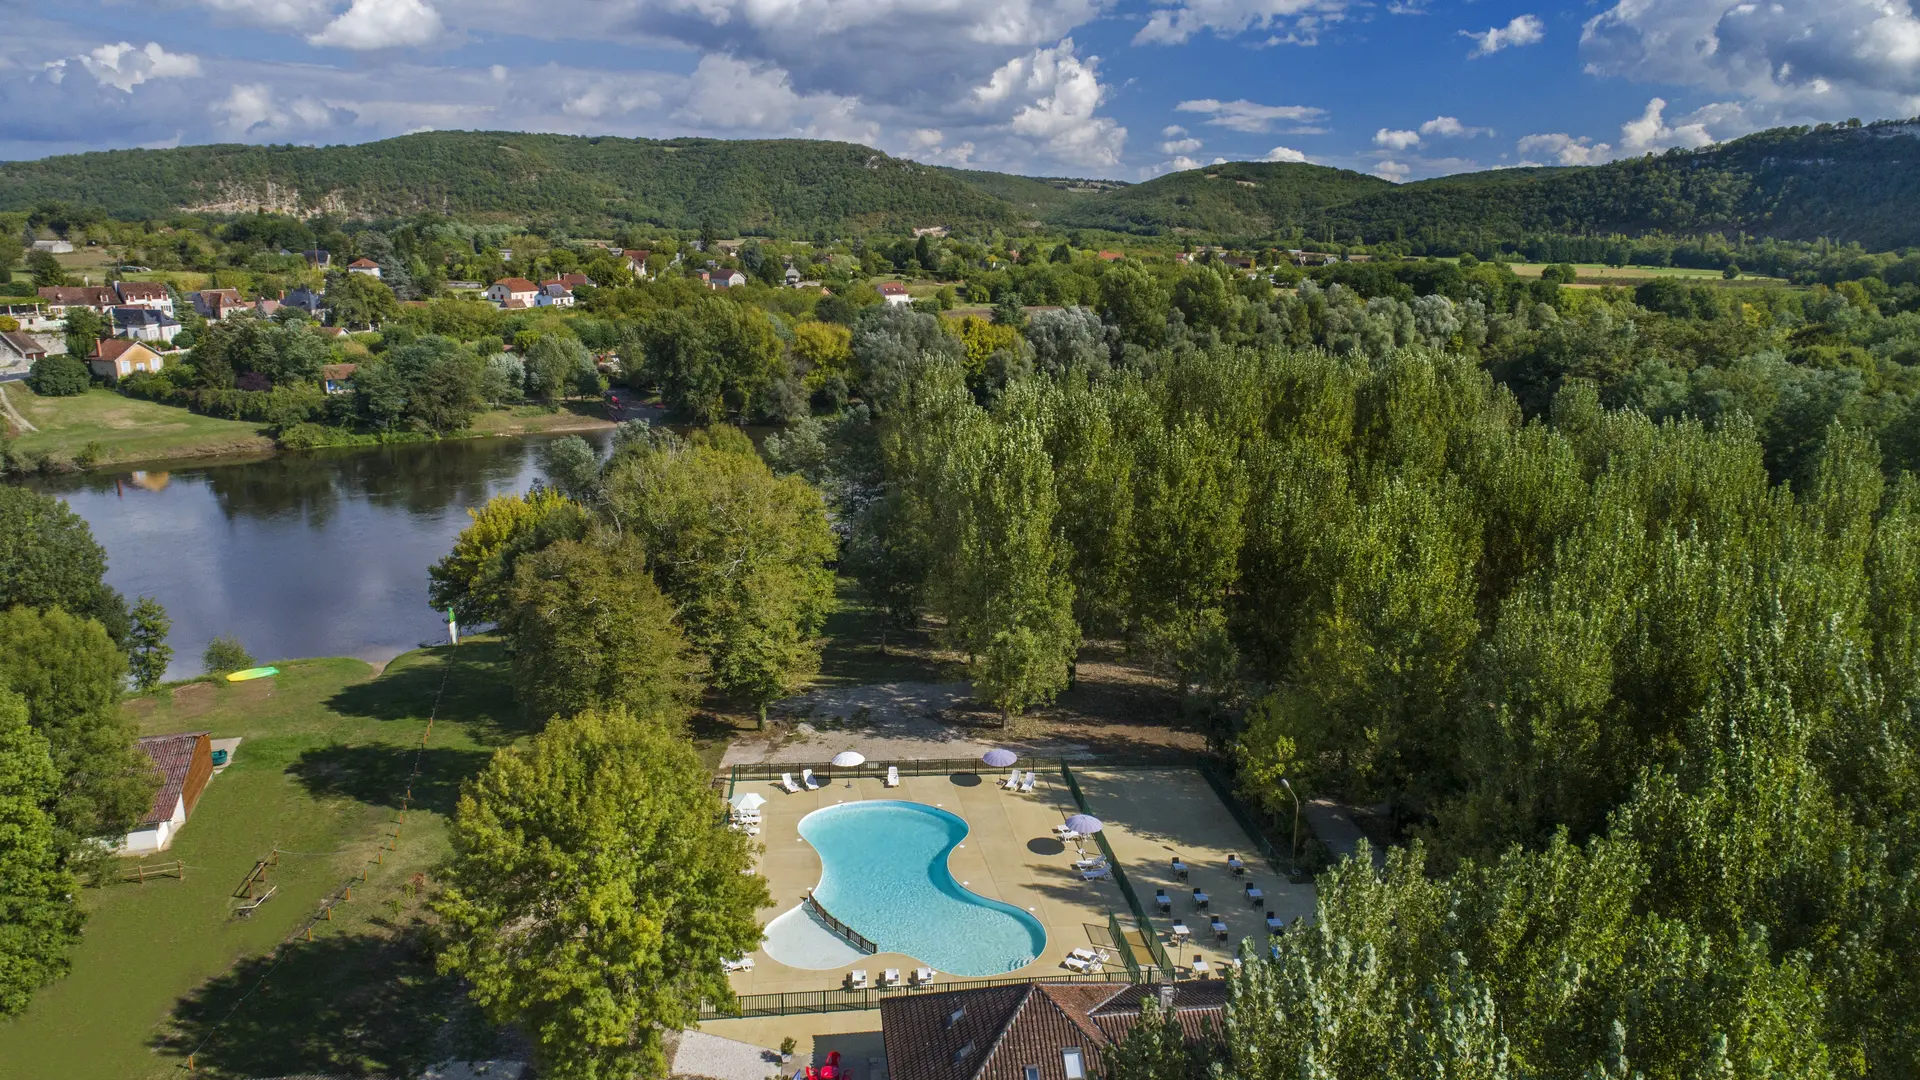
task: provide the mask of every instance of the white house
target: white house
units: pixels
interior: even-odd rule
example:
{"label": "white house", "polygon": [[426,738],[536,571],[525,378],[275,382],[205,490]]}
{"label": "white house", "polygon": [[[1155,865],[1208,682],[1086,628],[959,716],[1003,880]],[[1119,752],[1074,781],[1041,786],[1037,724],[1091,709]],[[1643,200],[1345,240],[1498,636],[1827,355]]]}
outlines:
{"label": "white house", "polygon": [[536,305],[542,307],[570,307],[574,305],[575,298],[570,288],[562,281],[550,281],[542,283],[536,296]]}
{"label": "white house", "polygon": [[167,313],[156,308],[123,306],[112,309],[112,317],[115,336],[139,341],[171,343],[181,329],[181,324]]}
{"label": "white house", "polygon": [[352,261],[348,266],[348,272],[354,274],[362,274],[378,279],[382,278],[382,273],[378,264],[372,260],[363,258]]}
{"label": "white house", "polygon": [[118,281],[112,287],[119,299],[119,306],[143,308],[159,311],[169,316],[175,315],[173,300],[168,288],[164,283]]}
{"label": "white house", "polygon": [[906,287],[898,281],[888,281],[880,283],[878,290],[884,301],[890,305],[905,305],[911,303],[911,297]]}
{"label": "white house", "polygon": [[494,282],[484,292],[487,299],[504,307],[510,305],[521,307],[533,306],[541,288],[525,278],[511,277]]}
{"label": "white house", "polygon": [[708,288],[717,289],[740,287],[747,283],[747,277],[741,272],[736,270],[718,269],[707,273]]}
{"label": "white house", "polygon": [[188,819],[213,773],[209,731],[152,736],[139,739],[137,745],[149,758],[162,781],[145,818],[126,835],[120,846],[122,853],[135,854],[165,850]]}

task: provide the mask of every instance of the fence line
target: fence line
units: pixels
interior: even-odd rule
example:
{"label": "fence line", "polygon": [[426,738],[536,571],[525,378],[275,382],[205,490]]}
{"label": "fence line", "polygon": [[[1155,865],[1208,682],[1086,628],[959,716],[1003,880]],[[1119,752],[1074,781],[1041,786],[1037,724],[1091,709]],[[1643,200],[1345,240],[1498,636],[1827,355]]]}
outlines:
{"label": "fence line", "polygon": [[795,1014],[864,1011],[878,1008],[884,999],[961,990],[1039,983],[1084,983],[1128,985],[1133,981],[1125,972],[1082,975],[1072,974],[1033,977],[959,980],[950,983],[921,986],[870,987],[863,989],[841,989],[737,996],[731,1006],[701,1005],[699,1021],[791,1015]]}
{"label": "fence line", "polygon": [[[836,779],[878,778],[885,776],[889,768],[895,768],[903,776],[997,773],[1007,771],[1055,772],[1067,765],[1067,758],[1030,756],[1021,758],[1004,770],[987,767],[977,758],[873,760],[853,767],[834,766],[831,762],[766,762],[737,764],[728,768],[729,796],[741,781],[773,781],[787,774],[798,780],[806,770],[812,770],[816,779],[824,783]],[[1193,754],[1116,756],[1082,760],[1081,764],[1097,768],[1198,767],[1206,758]]]}
{"label": "fence line", "polygon": [[[1173,978],[1174,966],[1161,946],[1153,927],[1115,853],[1102,832],[1095,832],[1093,836],[1112,872],[1112,876],[1122,893],[1148,946],[1149,951],[1165,979]],[[1069,765],[1062,760],[1059,765],[1062,777],[1081,812],[1090,814],[1089,807]]]}
{"label": "fence line", "polygon": [[1286,875],[1289,871],[1282,868],[1284,862],[1288,868],[1292,865],[1292,858],[1283,860],[1273,845],[1263,833],[1224,778],[1220,777],[1211,765],[1203,761],[1196,764],[1196,768],[1247,835],[1250,841],[1276,874]]}

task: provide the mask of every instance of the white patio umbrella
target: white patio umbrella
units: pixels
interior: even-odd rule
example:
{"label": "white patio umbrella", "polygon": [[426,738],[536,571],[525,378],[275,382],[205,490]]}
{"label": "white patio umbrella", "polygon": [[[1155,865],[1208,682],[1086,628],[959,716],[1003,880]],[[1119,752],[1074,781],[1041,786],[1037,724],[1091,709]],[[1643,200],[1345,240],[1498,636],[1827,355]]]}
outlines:
{"label": "white patio umbrella", "polygon": [[857,751],[847,750],[835,755],[831,760],[831,764],[836,767],[847,768],[857,767],[865,762],[866,758]]}
{"label": "white patio umbrella", "polygon": [[731,801],[733,808],[738,811],[748,812],[757,810],[767,802],[766,798],[757,792],[745,792],[736,795]]}

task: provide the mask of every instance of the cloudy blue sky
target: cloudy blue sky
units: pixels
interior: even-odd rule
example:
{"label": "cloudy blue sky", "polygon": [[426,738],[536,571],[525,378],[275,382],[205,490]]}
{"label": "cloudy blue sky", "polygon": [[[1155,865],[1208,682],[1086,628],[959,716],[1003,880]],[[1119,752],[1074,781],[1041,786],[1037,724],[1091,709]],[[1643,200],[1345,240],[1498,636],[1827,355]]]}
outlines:
{"label": "cloudy blue sky", "polygon": [[1920,17],[1911,0],[1604,0],[1555,4],[1498,0],[386,0],[0,0],[0,159],[88,150],[211,142],[346,143],[429,129],[502,129],[624,135],[800,136],[854,140],[922,161],[1031,173],[1137,179],[1222,159],[1314,160],[1400,180],[1518,163],[1584,163],[1725,139],[1778,123],[1920,115]]}

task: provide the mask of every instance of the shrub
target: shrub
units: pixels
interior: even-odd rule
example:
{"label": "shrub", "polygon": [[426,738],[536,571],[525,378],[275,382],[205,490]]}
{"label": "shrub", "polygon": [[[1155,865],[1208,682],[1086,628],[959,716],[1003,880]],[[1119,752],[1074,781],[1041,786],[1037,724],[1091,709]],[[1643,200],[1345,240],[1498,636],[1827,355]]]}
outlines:
{"label": "shrub", "polygon": [[85,363],[69,355],[50,355],[37,360],[31,367],[27,381],[32,390],[37,394],[48,397],[74,396],[84,393],[91,385],[91,373]]}
{"label": "shrub", "polygon": [[223,635],[213,639],[207,646],[203,654],[203,669],[208,674],[224,674],[255,666],[255,659],[235,636]]}

